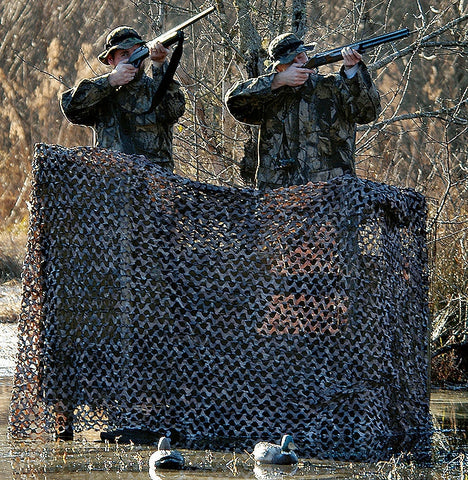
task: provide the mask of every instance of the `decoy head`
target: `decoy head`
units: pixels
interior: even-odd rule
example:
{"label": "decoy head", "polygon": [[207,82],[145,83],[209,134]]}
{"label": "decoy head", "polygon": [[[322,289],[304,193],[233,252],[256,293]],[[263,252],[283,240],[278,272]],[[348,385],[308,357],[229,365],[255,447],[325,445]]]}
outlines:
{"label": "decoy head", "polygon": [[169,450],[171,449],[170,442],[169,438],[164,436],[160,438],[158,444],[158,450]]}
{"label": "decoy head", "polygon": [[282,437],[281,444],[281,450],[285,452],[296,450],[296,448],[297,448],[295,444],[292,436],[287,434]]}

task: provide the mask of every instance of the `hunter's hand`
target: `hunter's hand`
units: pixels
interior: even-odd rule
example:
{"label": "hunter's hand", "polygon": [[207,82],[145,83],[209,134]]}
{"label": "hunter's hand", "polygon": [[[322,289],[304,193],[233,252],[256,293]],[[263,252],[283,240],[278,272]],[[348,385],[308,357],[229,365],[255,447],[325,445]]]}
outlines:
{"label": "hunter's hand", "polygon": [[352,68],[355,65],[361,61],[362,57],[362,56],[359,52],[355,50],[350,47],[346,47],[341,50],[341,53],[343,57],[343,64],[346,69]]}
{"label": "hunter's hand", "polygon": [[109,84],[114,87],[119,86],[125,85],[132,81],[135,77],[138,71],[139,70],[132,65],[123,61],[118,64],[112,71],[108,76]]}
{"label": "hunter's hand", "polygon": [[303,85],[306,81],[310,74],[316,73],[316,71],[311,69],[303,68],[301,63],[294,62],[290,65],[284,70],[276,73],[271,86],[271,89],[274,90],[282,86],[290,86],[294,87]]}
{"label": "hunter's hand", "polygon": [[151,43],[147,44],[150,51],[150,56],[151,60],[157,64],[162,65],[166,59],[171,50],[167,48],[159,42],[154,43],[150,42]]}

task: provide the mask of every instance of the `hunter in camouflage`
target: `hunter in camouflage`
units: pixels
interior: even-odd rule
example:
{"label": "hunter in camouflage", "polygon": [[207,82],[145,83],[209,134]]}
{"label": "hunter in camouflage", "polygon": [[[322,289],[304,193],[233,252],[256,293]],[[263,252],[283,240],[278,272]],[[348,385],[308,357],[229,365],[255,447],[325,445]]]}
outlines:
{"label": "hunter in camouflage", "polygon": [[61,99],[61,107],[64,114],[71,123],[92,126],[96,135],[96,146],[126,153],[143,155],[172,172],[174,165],[172,156],[173,126],[185,111],[185,98],[177,81],[171,80],[162,99],[154,106],[153,99],[168,67],[166,57],[170,51],[160,44],[149,45],[152,64],[152,79],[144,71],[144,63],[137,68],[127,62],[128,58],[137,47],[145,43],[140,35],[132,27],[117,27],[107,36],[105,49],[98,57],[101,62],[114,68],[111,72],[94,78],[81,80],[76,87],[63,93]]}
{"label": "hunter in camouflage", "polygon": [[315,70],[301,68],[307,60],[306,51],[313,49],[314,45],[306,45],[291,32],[275,38],[269,46],[269,53],[272,64],[270,73],[235,84],[226,94],[226,104],[232,115],[241,122],[260,126],[258,160],[255,182],[258,188],[262,190],[327,180],[348,173],[355,173],[354,153],[356,124],[369,123],[377,118],[381,110],[379,94],[359,53],[348,48],[342,51],[343,65],[339,74],[322,76]]}

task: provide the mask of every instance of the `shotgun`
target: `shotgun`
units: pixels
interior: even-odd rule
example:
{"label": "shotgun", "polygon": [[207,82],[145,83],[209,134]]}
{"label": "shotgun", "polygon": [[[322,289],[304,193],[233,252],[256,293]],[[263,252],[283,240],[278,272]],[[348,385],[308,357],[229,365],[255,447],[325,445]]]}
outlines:
{"label": "shotgun", "polygon": [[[213,6],[192,17],[151,41],[159,42],[167,48],[182,39],[183,39],[183,30],[214,11],[216,7]],[[143,45],[134,51],[128,60],[128,63],[132,64],[134,67],[138,68],[143,60],[149,56],[149,48],[145,45]]]}
{"label": "shotgun", "polygon": [[412,34],[408,28],[401,29],[391,32],[385,34],[362,40],[340,47],[317,54],[310,58],[302,67],[310,69],[316,68],[320,66],[336,62],[343,59],[341,52],[342,48],[350,47],[362,54],[368,50],[376,47],[382,44],[398,40],[407,37]]}

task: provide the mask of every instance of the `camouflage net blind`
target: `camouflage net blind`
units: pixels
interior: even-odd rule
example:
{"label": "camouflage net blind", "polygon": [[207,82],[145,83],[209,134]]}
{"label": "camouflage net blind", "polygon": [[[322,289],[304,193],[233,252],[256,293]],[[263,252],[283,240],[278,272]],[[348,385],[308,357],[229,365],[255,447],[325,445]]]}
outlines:
{"label": "camouflage net blind", "polygon": [[358,460],[384,459],[397,452],[424,451],[429,444],[428,323],[424,198],[415,192],[346,176],[324,183],[279,189],[269,193],[206,185],[163,172],[140,157],[84,147],[71,149],[39,143],[36,147],[27,258],[25,264],[19,354],[11,405],[10,432],[14,438],[52,434],[71,426],[74,431],[137,428],[172,435],[180,448],[250,448],[258,439],[277,441],[283,433],[293,433],[301,456]]}

